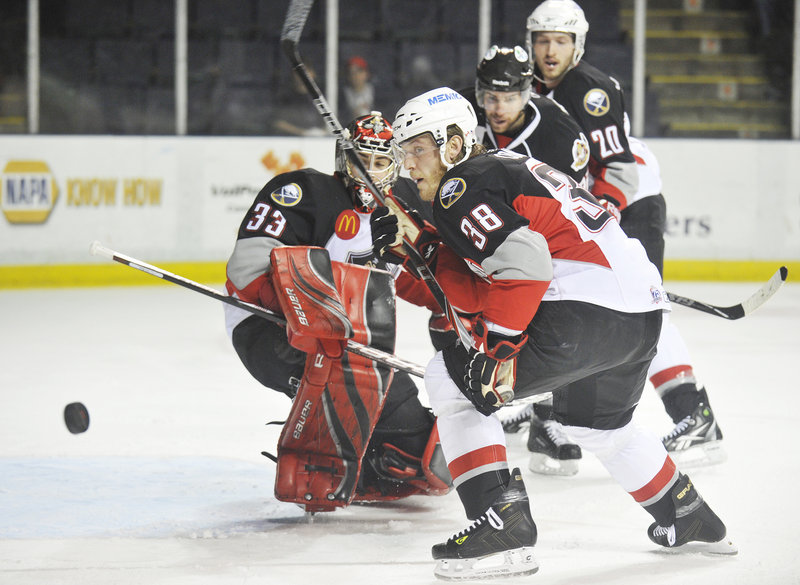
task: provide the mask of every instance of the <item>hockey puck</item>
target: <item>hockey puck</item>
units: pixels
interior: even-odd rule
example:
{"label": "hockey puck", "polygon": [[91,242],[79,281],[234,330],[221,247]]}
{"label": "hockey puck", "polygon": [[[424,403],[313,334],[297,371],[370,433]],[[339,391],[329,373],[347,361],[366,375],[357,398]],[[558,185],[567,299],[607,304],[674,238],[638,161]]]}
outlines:
{"label": "hockey puck", "polygon": [[64,410],[64,417],[67,428],[73,434],[79,434],[84,432],[88,429],[90,420],[88,411],[83,403],[79,402],[74,402],[67,405]]}

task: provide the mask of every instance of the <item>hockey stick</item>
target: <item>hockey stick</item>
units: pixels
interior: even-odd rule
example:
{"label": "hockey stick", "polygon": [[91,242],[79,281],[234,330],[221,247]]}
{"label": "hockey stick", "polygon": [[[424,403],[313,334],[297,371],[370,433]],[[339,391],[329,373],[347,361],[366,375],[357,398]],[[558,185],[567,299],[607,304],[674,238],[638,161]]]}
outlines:
{"label": "hockey stick", "polygon": [[[97,240],[90,245],[90,254],[103,256],[161,279],[205,295],[225,303],[244,310],[274,323],[285,325],[286,321],[283,317],[258,305],[246,302],[222,293],[214,289],[115,251],[103,246]],[[367,346],[352,340],[347,340],[347,351],[377,362],[397,370],[403,371],[424,379],[425,371],[424,367],[373,347]]]}
{"label": "hockey stick", "polygon": [[668,297],[671,302],[730,320],[736,320],[752,313],[762,305],[778,291],[787,279],[788,271],[786,267],[782,265],[770,279],[748,298],[739,304],[723,307],[705,303],[668,292]]}
{"label": "hockey stick", "polygon": [[[315,81],[309,74],[299,54],[298,43],[314,0],[291,0],[281,35],[281,45],[295,72],[303,82],[315,106],[328,128],[340,142],[344,153],[353,168],[375,198],[381,205],[385,205],[385,197],[373,181],[360,157],[356,153],[354,144],[341,125]],[[411,243],[404,239],[403,247],[411,263],[428,287],[439,306],[456,332],[462,345],[468,349],[474,347],[471,335],[459,318],[423,257]],[[493,390],[501,404],[513,400],[513,392],[510,387],[504,386]]]}
{"label": "hockey stick", "polygon": [[[347,158],[374,197],[381,205],[385,205],[385,197],[370,176],[363,162],[356,152],[353,142],[344,130],[315,81],[309,74],[299,54],[298,42],[307,18],[313,4],[313,0],[292,0],[288,10],[281,37],[282,48],[292,64],[293,69],[302,80],[313,100],[314,105],[330,130],[340,142]],[[404,240],[404,249],[408,255],[411,263],[420,274],[448,319],[458,333],[462,343],[469,348],[472,344],[471,335],[457,316],[437,281],[419,252],[408,242]]]}

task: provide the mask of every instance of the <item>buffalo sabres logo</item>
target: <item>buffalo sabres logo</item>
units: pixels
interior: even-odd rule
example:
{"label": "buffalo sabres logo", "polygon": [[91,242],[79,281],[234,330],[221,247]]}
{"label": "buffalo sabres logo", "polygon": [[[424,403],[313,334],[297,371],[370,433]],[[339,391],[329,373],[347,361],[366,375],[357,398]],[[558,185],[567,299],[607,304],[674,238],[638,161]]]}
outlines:
{"label": "buffalo sabres logo", "polygon": [[270,196],[274,202],[282,206],[288,207],[296,205],[302,199],[302,189],[295,183],[290,183],[279,188],[272,192]]}
{"label": "buffalo sabres logo", "polygon": [[466,185],[464,180],[460,178],[454,178],[449,180],[440,188],[439,197],[442,207],[446,209],[450,207],[466,190]]}
{"label": "buffalo sabres logo", "polygon": [[610,100],[608,94],[603,90],[599,88],[590,89],[585,95],[583,101],[585,110],[591,115],[598,117],[605,115],[610,110]]}

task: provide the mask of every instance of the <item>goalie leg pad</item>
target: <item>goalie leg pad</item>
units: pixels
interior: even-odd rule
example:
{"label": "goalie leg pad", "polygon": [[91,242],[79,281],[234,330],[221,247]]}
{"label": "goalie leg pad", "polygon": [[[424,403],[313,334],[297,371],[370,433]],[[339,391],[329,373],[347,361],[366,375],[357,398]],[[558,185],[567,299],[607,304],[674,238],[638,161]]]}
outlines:
{"label": "goalie leg pad", "polygon": [[[301,384],[279,441],[275,493],[277,499],[302,505],[309,511],[326,511],[349,505],[355,494],[363,457],[374,428],[380,416],[393,373],[390,369],[361,356],[346,353],[339,359],[333,359],[323,352],[309,354]],[[387,311],[385,298],[392,295],[390,275],[356,266],[333,263],[335,282],[346,283],[341,286],[344,307],[354,308],[349,318],[356,324],[356,336],[364,335],[365,339],[385,337],[384,341],[393,349],[395,322],[394,310]],[[390,337],[381,332],[389,327],[392,333]]]}
{"label": "goalie leg pad", "polygon": [[336,286],[331,262],[327,249],[307,246],[282,246],[274,248],[270,254],[273,284],[283,313],[286,319],[290,343],[296,348],[309,353],[316,351],[320,345],[330,357],[340,357],[343,345],[338,341],[353,337],[353,327]]}

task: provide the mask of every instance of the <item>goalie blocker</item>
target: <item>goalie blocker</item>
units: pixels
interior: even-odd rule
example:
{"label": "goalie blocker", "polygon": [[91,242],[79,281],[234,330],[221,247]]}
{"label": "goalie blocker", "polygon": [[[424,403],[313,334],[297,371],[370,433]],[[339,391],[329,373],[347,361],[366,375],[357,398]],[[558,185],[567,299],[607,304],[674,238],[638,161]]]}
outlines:
{"label": "goalie blocker", "polygon": [[[332,261],[323,247],[276,247],[271,253],[272,283],[286,321],[289,344],[307,354],[301,381],[279,440],[275,488],[276,499],[301,505],[309,512],[330,511],[357,501],[376,501],[396,499],[419,493],[437,495],[449,492],[451,481],[439,444],[432,414],[417,402],[415,388],[407,375],[403,375],[409,384],[392,385],[394,374],[389,368],[363,357],[343,351],[347,338],[390,352],[394,351],[396,322],[393,281],[390,273]],[[402,442],[408,436],[432,428],[423,439],[425,444]]]}

